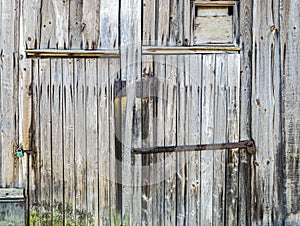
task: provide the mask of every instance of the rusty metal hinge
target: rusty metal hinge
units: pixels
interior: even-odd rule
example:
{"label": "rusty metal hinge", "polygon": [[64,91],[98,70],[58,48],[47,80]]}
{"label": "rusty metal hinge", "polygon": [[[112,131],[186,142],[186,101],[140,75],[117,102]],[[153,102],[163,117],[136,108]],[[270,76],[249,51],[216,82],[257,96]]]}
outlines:
{"label": "rusty metal hinge", "polygon": [[255,144],[253,140],[248,140],[244,141],[228,143],[210,144],[189,145],[181,146],[167,146],[163,147],[143,148],[133,148],[132,151],[135,154],[146,154],[157,153],[176,152],[195,151],[214,150],[227,149],[242,148],[246,149],[248,153],[253,154],[256,152],[256,148]]}

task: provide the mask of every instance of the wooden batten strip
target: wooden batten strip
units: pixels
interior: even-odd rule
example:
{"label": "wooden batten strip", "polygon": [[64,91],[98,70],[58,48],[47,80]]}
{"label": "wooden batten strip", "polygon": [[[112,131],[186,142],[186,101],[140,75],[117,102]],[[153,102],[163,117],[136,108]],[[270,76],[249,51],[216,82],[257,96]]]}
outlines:
{"label": "wooden batten strip", "polygon": [[196,6],[233,6],[239,1],[195,1],[194,4]]}
{"label": "wooden batten strip", "polygon": [[47,49],[35,49],[33,50],[26,50],[26,57],[31,58],[115,58],[119,57],[119,50],[67,50]]}
{"label": "wooden batten strip", "polygon": [[234,46],[202,46],[182,47],[158,47],[146,46],[148,47],[143,47],[143,55],[183,55],[194,54],[213,53],[222,52],[222,53],[226,52],[227,53],[240,51],[241,49],[240,47]]}
{"label": "wooden batten strip", "polygon": [[[120,57],[119,50],[67,50],[45,49],[34,49],[32,50],[26,50],[26,57],[29,58],[116,58]],[[211,53],[235,53],[241,51],[241,48],[236,46],[207,46],[185,47],[166,47],[146,46],[148,47],[143,47],[142,52],[143,55],[181,55]]]}

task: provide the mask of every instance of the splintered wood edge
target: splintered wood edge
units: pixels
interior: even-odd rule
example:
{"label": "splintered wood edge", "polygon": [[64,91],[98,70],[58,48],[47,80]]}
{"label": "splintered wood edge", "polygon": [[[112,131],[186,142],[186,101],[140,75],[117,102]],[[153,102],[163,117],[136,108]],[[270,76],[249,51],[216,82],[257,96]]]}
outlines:
{"label": "splintered wood edge", "polygon": [[207,2],[203,1],[195,1],[194,4],[196,6],[233,6],[239,1],[211,1]]}
{"label": "splintered wood edge", "polygon": [[[116,58],[120,57],[119,50],[97,50],[93,51],[79,50],[42,50],[36,49],[34,50],[26,50],[26,57],[29,58]],[[176,55],[199,54],[204,53],[227,52],[237,52],[241,51],[241,48],[236,46],[204,46],[182,47],[166,47],[148,46],[144,46],[142,50],[142,55]]]}

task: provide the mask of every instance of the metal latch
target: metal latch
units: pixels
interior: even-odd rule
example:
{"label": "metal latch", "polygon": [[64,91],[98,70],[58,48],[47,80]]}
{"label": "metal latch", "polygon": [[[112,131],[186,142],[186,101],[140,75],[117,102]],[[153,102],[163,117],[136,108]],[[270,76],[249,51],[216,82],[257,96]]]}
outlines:
{"label": "metal latch", "polygon": [[227,149],[242,148],[246,149],[248,153],[253,154],[256,152],[256,148],[255,144],[253,140],[248,140],[244,141],[228,143],[210,144],[189,145],[181,146],[167,146],[163,147],[143,148],[133,148],[132,151],[135,154],[146,154],[157,153],[176,152],[195,151],[214,150]]}
{"label": "metal latch", "polygon": [[17,157],[24,157],[25,152],[26,153],[32,155],[36,154],[35,153],[35,151],[29,150],[23,150],[23,148],[19,147],[17,151]]}

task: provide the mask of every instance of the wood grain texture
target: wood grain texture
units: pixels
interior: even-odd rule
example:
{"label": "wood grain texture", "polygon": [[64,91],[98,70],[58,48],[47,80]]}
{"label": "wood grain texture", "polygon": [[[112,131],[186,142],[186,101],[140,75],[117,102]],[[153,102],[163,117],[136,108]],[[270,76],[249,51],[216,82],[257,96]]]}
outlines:
{"label": "wood grain texture", "polygon": [[[121,117],[122,121],[121,135],[122,147],[122,224],[136,225],[141,221],[141,215],[139,210],[141,207],[141,203],[140,199],[141,195],[141,176],[137,170],[141,164],[141,156],[132,156],[131,151],[131,146],[139,144],[139,134],[133,134],[133,129],[132,127],[134,123],[140,128],[141,124],[139,121],[133,123],[134,112],[136,115],[137,120],[141,119],[140,113],[141,109],[140,101],[135,99],[136,93],[135,94],[136,81],[141,79],[141,27],[142,16],[141,13],[141,1],[133,0],[122,0],[121,3],[120,25],[121,51],[121,79],[127,81],[126,85],[127,97],[123,100]],[[131,26],[131,30],[127,28]]]}
{"label": "wood grain texture", "polygon": [[[228,142],[237,142],[239,139],[239,126],[240,104],[240,76],[239,55],[229,55],[228,58],[228,79],[227,77],[228,88],[226,100],[227,102],[227,107],[226,111],[227,117],[227,138]],[[238,195],[239,179],[238,175],[239,163],[239,149],[232,149],[227,152],[226,193],[226,223],[233,225],[238,225]],[[247,197],[240,197],[242,200],[247,199]]]}
{"label": "wood grain texture", "polygon": [[[188,138],[187,133],[188,135],[187,117],[187,90],[185,87],[186,78],[185,69],[186,64],[185,63],[185,56],[178,56],[177,83],[177,102],[176,106],[177,106],[176,116],[177,132],[176,136],[177,141],[177,145],[183,145],[187,144]],[[188,206],[186,201],[186,190],[187,184],[186,186],[187,176],[186,160],[187,154],[185,153],[176,153],[176,188],[177,186],[176,193],[176,203],[178,203],[176,206],[176,217],[177,225],[185,225],[187,221],[186,215]]]}
{"label": "wood grain texture", "polygon": [[[166,81],[165,77],[166,73],[165,66],[165,56],[154,56],[154,62],[155,76],[157,77],[158,81],[156,105],[156,121],[154,130],[155,146],[164,146],[165,142],[165,128],[164,124],[165,118],[165,97],[164,99],[165,93],[165,85]],[[164,225],[165,220],[163,213],[165,209],[164,205],[164,201],[165,197],[164,190],[165,167],[164,160],[165,154],[158,154],[154,156],[155,158],[154,162],[157,169],[153,169],[155,176],[156,183],[153,189],[154,190],[152,211],[153,213],[153,220],[152,218],[153,225]]]}
{"label": "wood grain texture", "polygon": [[[283,214],[286,214],[286,224],[296,224],[300,221],[299,206],[299,199],[300,195],[299,184],[299,151],[300,141],[299,137],[300,131],[299,114],[300,110],[299,105],[299,67],[299,30],[300,20],[299,3],[295,1],[280,1],[280,35],[281,59],[280,63],[281,69],[280,73],[281,77],[280,83],[281,93],[282,114],[281,116],[283,133],[282,134],[282,147],[283,151],[278,153],[284,156],[284,159],[277,157],[278,166],[285,168],[286,175],[280,175],[286,177],[286,190],[283,190],[287,195],[278,200],[287,204],[284,206],[278,214],[281,219]],[[276,184],[279,188],[284,189],[281,184]]]}
{"label": "wood grain texture", "polygon": [[[253,0],[244,0],[240,2],[239,10],[240,26],[240,45],[243,49],[240,56],[241,77],[240,86],[240,140],[244,140],[252,138],[251,131],[251,104],[252,70],[252,43],[253,11]],[[251,197],[251,186],[247,178],[251,178],[251,169],[253,169],[251,162],[252,158],[245,153],[245,151],[240,151],[239,186],[239,196],[241,197]],[[251,198],[248,201],[242,198],[239,198],[239,218],[242,225],[251,224]]]}
{"label": "wood grain texture", "polygon": [[[43,163],[47,161],[47,164],[51,164],[50,166],[52,171],[50,187],[52,191],[53,195],[52,205],[51,207],[53,212],[56,212],[56,216],[63,224],[65,219],[65,212],[63,207],[58,211],[56,210],[58,205],[64,206],[64,154],[63,119],[63,69],[63,64],[61,59],[49,61],[46,69],[48,73],[47,78],[51,80],[51,85],[43,90],[45,92],[47,91],[51,93],[51,102],[49,103],[45,100],[45,104],[50,104],[51,120],[51,132],[48,134],[51,134],[51,147],[52,153],[51,159],[44,159],[41,157]],[[44,85],[44,79],[40,76],[40,81],[42,88]],[[41,120],[41,123],[49,123],[50,121],[45,120]],[[45,149],[41,148],[41,153],[45,153]],[[51,71],[57,72],[50,75]],[[49,183],[47,185],[49,188]]]}
{"label": "wood grain texture", "polygon": [[82,34],[81,36],[82,28],[82,24],[81,24],[83,13],[83,2],[80,0],[72,0],[70,1],[69,2],[69,33],[68,31],[69,39],[68,37],[69,43],[69,48],[72,49],[81,49],[82,41]]}
{"label": "wood grain texture", "polygon": [[[87,194],[86,185],[87,187],[86,175],[87,171],[86,170],[87,159],[86,152],[86,120],[85,122],[86,114],[85,108],[86,104],[86,86],[85,75],[86,77],[85,68],[85,60],[80,59],[76,59],[74,63],[74,93],[75,123],[74,134],[76,139],[74,144],[75,158],[75,165],[76,163],[75,174],[76,185],[75,188],[75,200],[76,210],[87,211]],[[87,216],[82,216],[76,211],[75,216],[76,221],[80,221],[87,224]]]}
{"label": "wood grain texture", "polygon": [[99,32],[100,28],[99,23],[101,22],[99,21],[100,15],[99,17],[100,9],[100,4],[99,0],[91,0],[93,1],[88,0],[84,0],[83,3],[83,7],[82,28],[82,32],[83,48],[86,49],[93,49],[97,48],[99,40]]}
{"label": "wood grain texture", "polygon": [[[215,111],[214,122],[215,126],[214,131],[214,143],[223,143],[228,141],[227,136],[227,92],[228,94],[227,87],[232,84],[228,81],[229,77],[234,77],[237,75],[234,73],[228,73],[229,68],[228,67],[228,56],[224,54],[219,54],[221,55],[216,55],[215,84],[215,101],[214,99],[215,107],[214,105]],[[213,178],[214,182],[213,189],[213,225],[220,225],[225,224],[224,214],[226,207],[230,204],[225,202],[228,194],[226,191],[226,158],[224,150],[218,150],[213,152],[213,167],[214,173]]]}
{"label": "wood grain texture", "polygon": [[119,1],[117,0],[101,0],[100,5],[100,40],[98,46],[98,48],[102,48],[117,49],[119,45],[119,12],[120,8]]}
{"label": "wood grain texture", "polygon": [[[177,56],[167,56],[165,61],[166,69],[165,67],[166,73],[165,82],[164,86],[165,90],[164,98],[165,108],[165,119],[164,123],[165,131],[165,146],[172,146],[176,145],[177,141],[176,137],[177,133],[177,122],[176,118],[177,102],[177,95],[176,91],[177,79],[178,72],[177,71]],[[164,187],[164,216],[166,225],[172,225],[176,224],[176,204],[177,206],[176,197],[176,153],[165,153],[165,157],[164,164],[165,162]]]}
{"label": "wood grain texture", "polygon": [[98,113],[98,125],[99,129],[98,136],[99,163],[99,225],[110,225],[110,185],[109,177],[110,157],[110,123],[109,119],[110,105],[110,94],[109,96],[110,88],[109,65],[109,59],[98,60],[98,84],[97,91],[98,101],[97,105]]}
{"label": "wood grain texture", "polygon": [[[201,143],[213,143],[214,130],[215,126],[214,121],[214,117],[215,111],[214,106],[215,78],[214,74],[215,70],[215,55],[203,55],[203,66],[202,87],[202,116],[201,125],[202,123]],[[213,177],[213,152],[207,151],[200,154],[200,163],[201,181],[200,186],[201,204],[200,208],[201,224],[212,224],[213,218],[213,188],[214,184]]]}
{"label": "wood grain texture", "polygon": [[73,72],[74,70],[73,59],[64,59],[63,62],[63,70],[62,74],[63,78],[62,89],[62,97],[63,129],[63,160],[64,168],[63,166],[64,184],[63,186],[64,190],[64,204],[63,208],[65,213],[70,215],[66,221],[65,219],[65,224],[76,224],[76,219],[75,215],[76,209],[76,203],[75,192],[76,194],[75,185],[76,182],[75,177],[75,166],[76,168],[75,159],[75,128],[75,112],[74,108],[75,104],[74,97],[74,79]]}
{"label": "wood grain texture", "polygon": [[97,94],[98,76],[90,76],[97,74],[97,59],[89,59],[85,61],[86,71],[86,81],[85,85],[86,91],[86,102],[85,108],[86,114],[85,118],[86,124],[86,148],[85,146],[87,160],[86,171],[87,189],[86,193],[87,197],[87,212],[92,213],[92,218],[88,220],[88,225],[99,224],[98,220],[99,196],[98,197],[99,191],[99,153],[97,145],[97,140],[99,131],[98,122],[98,115],[97,103],[98,99]]}
{"label": "wood grain texture", "polygon": [[[281,169],[276,169],[276,155],[280,153],[280,137],[277,136],[280,134],[280,92],[279,88],[280,76],[278,64],[279,64],[279,40],[274,28],[278,27],[279,18],[276,16],[278,11],[278,4],[274,4],[270,2],[262,2],[254,4],[253,37],[254,50],[253,55],[252,100],[252,136],[256,143],[257,151],[255,162],[255,179],[256,183],[253,190],[254,202],[253,216],[257,225],[264,224],[270,224],[275,223],[273,219],[273,213],[276,209],[278,197],[276,182],[278,180],[276,171]],[[260,15],[265,14],[265,16]]]}
{"label": "wood grain texture", "polygon": [[18,181],[18,163],[17,158],[15,161],[15,150],[18,145],[18,76],[18,64],[17,53],[19,45],[18,40],[19,31],[18,22],[14,23],[15,19],[18,18],[19,9],[17,1],[10,1],[6,3],[2,2],[1,11],[1,36],[0,40],[1,42],[0,47],[1,61],[0,73],[1,77],[0,80],[1,84],[0,93],[0,113],[2,133],[1,134],[1,167],[0,182],[2,187],[9,187],[16,186],[16,182]]}
{"label": "wood grain texture", "polygon": [[[188,144],[191,145],[200,144],[201,140],[202,126],[201,128],[202,108],[202,55],[196,56],[189,56],[186,62],[186,73],[188,72],[186,79],[186,82],[188,89],[187,103],[188,107]],[[188,161],[187,164],[187,200],[188,204],[187,219],[187,223],[193,225],[200,225],[200,208],[202,204],[201,199],[200,192],[201,186],[200,163],[200,152],[191,152],[187,154]]]}

